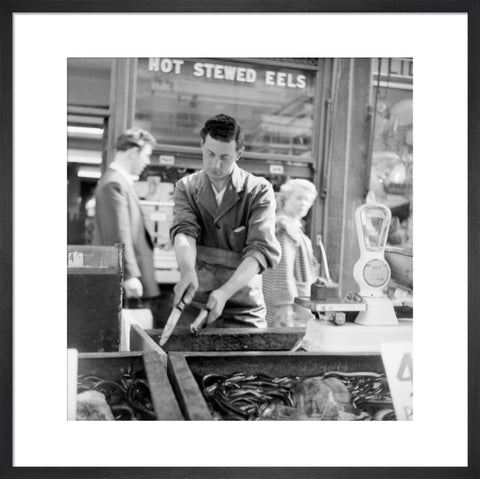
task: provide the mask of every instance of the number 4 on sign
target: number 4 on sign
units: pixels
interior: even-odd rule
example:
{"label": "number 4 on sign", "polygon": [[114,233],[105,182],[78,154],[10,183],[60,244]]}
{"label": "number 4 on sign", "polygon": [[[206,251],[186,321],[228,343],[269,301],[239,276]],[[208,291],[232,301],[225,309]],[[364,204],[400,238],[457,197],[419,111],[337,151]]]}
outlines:
{"label": "number 4 on sign", "polygon": [[398,343],[385,343],[381,345],[381,350],[382,358],[386,373],[389,387],[392,397],[396,418],[398,420],[413,420],[413,367],[412,342],[400,342]]}
{"label": "number 4 on sign", "polygon": [[413,381],[413,372],[412,355],[408,353],[403,355],[401,363],[398,370],[397,377],[399,381]]}
{"label": "number 4 on sign", "polygon": [[83,253],[79,252],[69,252],[68,255],[67,267],[83,267]]}

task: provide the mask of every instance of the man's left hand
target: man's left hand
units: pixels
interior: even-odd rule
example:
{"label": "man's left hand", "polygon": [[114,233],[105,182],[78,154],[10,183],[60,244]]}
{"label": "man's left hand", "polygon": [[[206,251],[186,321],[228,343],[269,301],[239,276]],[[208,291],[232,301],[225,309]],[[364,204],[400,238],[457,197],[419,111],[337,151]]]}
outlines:
{"label": "man's left hand", "polygon": [[217,320],[221,315],[227,301],[230,297],[220,288],[215,290],[210,293],[208,301],[206,307],[209,311],[206,321],[207,324],[210,324]]}
{"label": "man's left hand", "polygon": [[143,288],[142,284],[138,278],[134,277],[128,279],[124,281],[123,285],[125,292],[126,298],[141,298],[143,294]]}

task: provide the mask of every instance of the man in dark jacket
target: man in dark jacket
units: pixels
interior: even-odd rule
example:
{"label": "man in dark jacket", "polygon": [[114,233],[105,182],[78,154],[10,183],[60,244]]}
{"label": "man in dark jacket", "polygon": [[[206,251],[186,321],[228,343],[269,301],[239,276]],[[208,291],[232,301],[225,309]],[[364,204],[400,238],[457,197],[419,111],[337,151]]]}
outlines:
{"label": "man in dark jacket", "polygon": [[122,242],[125,246],[124,259],[125,268],[124,273],[124,289],[126,298],[149,298],[158,296],[159,288],[154,276],[153,251],[153,242],[145,227],[139,200],[134,189],[132,176],[139,175],[149,162],[155,140],[151,134],[141,129],[131,129],[126,131],[118,137],[115,147],[115,157],[98,183],[95,193],[96,205],[95,225],[93,243],[97,245],[111,245]]}

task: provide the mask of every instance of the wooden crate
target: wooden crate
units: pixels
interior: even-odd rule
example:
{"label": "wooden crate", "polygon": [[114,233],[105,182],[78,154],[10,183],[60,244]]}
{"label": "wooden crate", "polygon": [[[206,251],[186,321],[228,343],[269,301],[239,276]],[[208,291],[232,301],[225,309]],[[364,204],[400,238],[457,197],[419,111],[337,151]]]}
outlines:
{"label": "wooden crate", "polygon": [[[270,328],[266,329],[250,328],[207,328],[199,332],[198,336],[193,335],[188,331],[182,330],[174,331],[172,335],[163,347],[166,352],[177,351],[194,351],[198,352],[211,351],[289,351],[305,333],[305,328]],[[162,329],[153,329],[144,331],[157,345],[162,333]]]}
{"label": "wooden crate", "polygon": [[67,347],[76,349],[81,352],[119,351],[120,327],[122,300],[123,264],[123,245],[103,246],[68,245],[67,280]]}
{"label": "wooden crate", "polygon": [[130,370],[134,373],[145,371],[149,386],[152,399],[153,405],[157,420],[183,420],[183,416],[169,380],[165,366],[156,352],[150,352],[146,353],[138,352],[113,352],[109,353],[78,353],[78,375],[86,374],[96,376],[113,381],[126,372]]}
{"label": "wooden crate", "polygon": [[199,382],[202,377],[210,373],[230,375],[236,372],[243,372],[249,374],[256,374],[263,373],[273,377],[288,376],[297,376],[304,377],[321,375],[328,371],[354,372],[365,371],[385,373],[380,355],[319,354],[315,353],[292,352],[250,352],[244,353],[228,352],[218,353],[214,352],[202,353],[189,352],[185,353],[171,352],[168,356],[168,374],[184,416],[188,420],[214,420],[200,389]]}
{"label": "wooden crate", "polygon": [[167,354],[162,347],[160,347],[158,343],[153,340],[139,324],[135,323],[129,325],[129,351],[156,352],[162,364],[165,369],[167,368]]}

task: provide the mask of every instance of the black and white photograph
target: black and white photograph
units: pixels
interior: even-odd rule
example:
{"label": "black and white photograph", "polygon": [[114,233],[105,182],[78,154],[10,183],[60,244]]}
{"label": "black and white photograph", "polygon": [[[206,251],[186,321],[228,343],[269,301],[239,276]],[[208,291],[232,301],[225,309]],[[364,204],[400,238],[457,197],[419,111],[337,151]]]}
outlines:
{"label": "black and white photograph", "polygon": [[421,477],[421,469],[469,470],[478,425],[472,411],[478,398],[478,370],[471,316],[471,251],[476,240],[469,220],[476,207],[471,141],[475,119],[471,110],[471,26],[467,12],[226,12],[214,11],[41,13],[23,12],[13,15],[12,166],[12,421],[11,454],[13,468],[83,468],[134,477],[150,477],[156,469],[170,477],[283,477],[341,477],[357,471],[360,477]]}
{"label": "black and white photograph", "polygon": [[[76,399],[68,417],[78,420],[413,420],[413,60],[409,58],[116,58],[69,58],[67,63],[68,201],[68,342],[77,375],[68,379]],[[155,350],[158,357],[137,354]]]}

